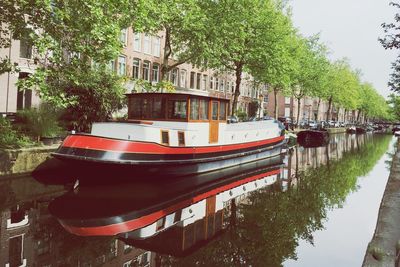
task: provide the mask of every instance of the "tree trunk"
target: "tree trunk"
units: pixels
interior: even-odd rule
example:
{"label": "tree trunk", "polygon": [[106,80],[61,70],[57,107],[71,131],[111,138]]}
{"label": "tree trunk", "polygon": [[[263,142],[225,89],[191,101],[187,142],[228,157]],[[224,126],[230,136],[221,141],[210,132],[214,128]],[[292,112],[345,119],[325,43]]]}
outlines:
{"label": "tree trunk", "polygon": [[162,64],[160,74],[160,81],[161,81],[165,80],[166,76],[168,80],[168,78],[167,75],[169,71],[169,57],[171,54],[170,34],[170,29],[166,27],[165,32],[165,37],[164,50]]}
{"label": "tree trunk", "polygon": [[321,97],[320,99],[319,97],[317,107],[317,112],[315,120],[320,120],[318,119],[319,117],[319,110],[321,101]]}
{"label": "tree trunk", "polygon": [[326,122],[327,121],[331,120],[329,119],[330,117],[332,102],[332,96],[329,97],[328,105],[328,109],[326,118]]}
{"label": "tree trunk", "polygon": [[277,119],[278,119],[278,107],[277,98],[277,94],[278,92],[276,88],[274,88],[274,118]]}
{"label": "tree trunk", "polygon": [[357,117],[356,120],[358,123],[361,115],[361,111],[358,111]]}
{"label": "tree trunk", "polygon": [[346,123],[346,119],[347,115],[346,117],[347,113],[347,109],[344,110],[343,119],[343,123]]}
{"label": "tree trunk", "polygon": [[233,116],[235,113],[237,108],[237,104],[238,98],[240,94],[240,91],[241,77],[243,65],[242,63],[238,63],[237,65],[236,63],[236,69],[235,73],[236,77],[236,85],[235,89],[234,98],[232,104],[231,115]]}
{"label": "tree trunk", "polygon": [[299,127],[299,123],[300,113],[300,103],[301,99],[299,98],[297,98],[298,105],[297,110],[297,121],[296,125],[297,123],[297,129]]}

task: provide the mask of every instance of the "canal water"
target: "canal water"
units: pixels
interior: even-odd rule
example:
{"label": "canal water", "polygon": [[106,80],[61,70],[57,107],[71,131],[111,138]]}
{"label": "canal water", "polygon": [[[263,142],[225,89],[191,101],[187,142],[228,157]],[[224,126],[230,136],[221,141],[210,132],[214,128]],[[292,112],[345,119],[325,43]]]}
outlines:
{"label": "canal water", "polygon": [[[280,157],[227,170],[182,179],[168,180],[157,177],[145,177],[158,182],[150,184],[143,179],[134,183],[83,185],[74,188],[74,182],[80,175],[60,168],[58,172],[24,177],[0,177],[0,266],[214,266],[361,266],[366,248],[374,232],[380,203],[389,174],[395,139],[388,135],[373,134],[357,135],[340,134],[332,136],[327,146],[310,148],[293,147]],[[119,174],[115,174],[108,179],[115,179]],[[111,233],[113,236],[98,236]],[[94,176],[102,174],[86,174]]]}

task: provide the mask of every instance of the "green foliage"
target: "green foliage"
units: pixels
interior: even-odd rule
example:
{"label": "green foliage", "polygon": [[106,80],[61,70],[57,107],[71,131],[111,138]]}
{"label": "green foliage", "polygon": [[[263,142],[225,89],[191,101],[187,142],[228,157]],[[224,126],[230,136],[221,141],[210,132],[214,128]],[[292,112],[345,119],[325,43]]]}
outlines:
{"label": "green foliage", "polygon": [[176,90],[174,85],[169,81],[163,80],[154,85],[148,81],[147,80],[139,79],[135,79],[134,82],[135,86],[133,90],[133,91],[138,92],[165,92],[172,93]]}
{"label": "green foliage", "polygon": [[59,112],[49,104],[44,103],[38,108],[25,109],[17,113],[17,119],[22,129],[30,135],[34,137],[38,142],[41,137],[55,137],[60,135],[61,129],[58,123]]}
{"label": "green foliage", "polygon": [[242,109],[238,109],[236,112],[236,115],[240,121],[245,121],[248,117],[247,113],[243,110]]}
{"label": "green foliage", "polygon": [[269,66],[264,65],[271,61],[272,66],[280,60],[274,60],[275,55],[282,55],[278,51],[282,48],[281,39],[290,33],[290,24],[286,15],[284,15],[277,1],[243,0],[233,2],[229,1],[218,1],[209,0],[200,2],[207,15],[207,28],[210,37],[206,45],[204,57],[204,62],[210,67],[233,73],[236,77],[236,86],[231,110],[233,114],[236,110],[238,98],[240,94],[240,88],[243,71],[258,70]]}
{"label": "green foliage", "polygon": [[62,118],[70,123],[69,127],[79,131],[90,132],[91,123],[99,121],[104,121],[111,118],[112,114],[124,106],[126,100],[124,96],[126,90],[123,84],[123,79],[115,74],[103,68],[83,68],[79,69],[70,69],[64,70],[65,77],[61,72],[59,76],[52,76],[47,79],[47,84],[50,90],[47,93],[46,98],[51,98],[56,90],[60,91],[53,96],[64,95],[72,103],[68,105]]}
{"label": "green foliage", "polygon": [[7,118],[0,117],[0,149],[6,149],[19,148],[23,147],[32,146],[34,143],[27,137],[19,133],[15,130],[12,127],[10,123]]}

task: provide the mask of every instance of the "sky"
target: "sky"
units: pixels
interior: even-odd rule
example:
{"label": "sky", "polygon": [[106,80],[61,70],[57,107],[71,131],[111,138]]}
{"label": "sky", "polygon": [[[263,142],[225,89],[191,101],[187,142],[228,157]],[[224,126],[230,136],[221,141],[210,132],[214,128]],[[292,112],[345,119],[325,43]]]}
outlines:
{"label": "sky", "polygon": [[377,91],[385,97],[391,93],[387,85],[391,71],[391,63],[395,61],[396,56],[400,51],[389,51],[384,49],[378,41],[378,37],[384,37],[384,32],[381,25],[384,22],[388,23],[393,22],[396,8],[389,6],[390,0],[290,0],[289,4],[292,6],[293,21],[294,25],[304,36],[308,36],[320,33],[321,42],[326,44],[331,51],[330,59],[334,60],[344,58],[348,58],[353,69],[359,69],[362,73],[362,81],[372,83]]}

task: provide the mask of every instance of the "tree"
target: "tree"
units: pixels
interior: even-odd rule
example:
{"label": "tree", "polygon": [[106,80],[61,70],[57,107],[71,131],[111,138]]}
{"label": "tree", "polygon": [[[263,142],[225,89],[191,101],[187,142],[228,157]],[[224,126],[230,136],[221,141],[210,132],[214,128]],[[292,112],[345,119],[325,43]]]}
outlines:
{"label": "tree", "polygon": [[287,17],[283,15],[278,2],[270,0],[266,1],[256,0],[239,0],[234,2],[225,0],[219,1],[207,0],[202,2],[202,5],[207,14],[207,25],[211,37],[208,41],[207,46],[204,50],[204,62],[207,66],[224,71],[234,73],[236,79],[236,83],[232,105],[231,114],[233,115],[237,109],[237,105],[243,73],[250,70],[252,66],[273,57],[273,53],[277,42],[283,37],[284,31],[279,31],[287,21]]}
{"label": "tree", "polygon": [[[400,49],[400,36],[399,32],[400,26],[400,15],[398,11],[395,16],[395,21],[391,23],[381,23],[385,33],[385,38],[379,38],[379,40],[385,49]],[[392,91],[399,92],[400,90],[400,55],[393,64],[392,62],[392,68],[393,72],[390,76],[390,80],[388,84]],[[389,4],[400,10],[400,4],[394,1]]]}
{"label": "tree", "polygon": [[281,28],[277,28],[276,30],[283,32],[280,39],[275,42],[275,46],[270,49],[275,51],[269,55],[268,60],[263,60],[250,66],[250,70],[252,74],[259,83],[263,83],[269,87],[269,91],[274,93],[274,116],[276,120],[278,117],[278,112],[277,97],[278,93],[286,93],[292,82],[291,79],[291,73],[294,59],[291,54],[291,44],[294,38],[296,38],[295,33],[285,34],[291,32],[292,26],[288,20],[286,24],[283,24]]}
{"label": "tree", "polygon": [[292,74],[292,85],[290,89],[290,93],[297,101],[298,110],[297,113],[297,123],[299,122],[300,116],[300,100],[306,96],[313,96],[322,85],[324,81],[323,78],[326,71],[326,65],[325,48],[318,43],[318,37],[305,38],[299,36],[294,39],[292,53],[293,58],[295,59]]}
{"label": "tree", "polygon": [[168,79],[168,73],[175,68],[183,63],[188,62],[201,65],[201,60],[203,51],[209,38],[208,33],[208,28],[206,23],[206,14],[199,4],[199,0],[176,0],[170,1],[154,0],[152,6],[152,16],[157,25],[151,25],[144,30],[150,32],[164,31],[164,50],[162,55],[161,80]]}

